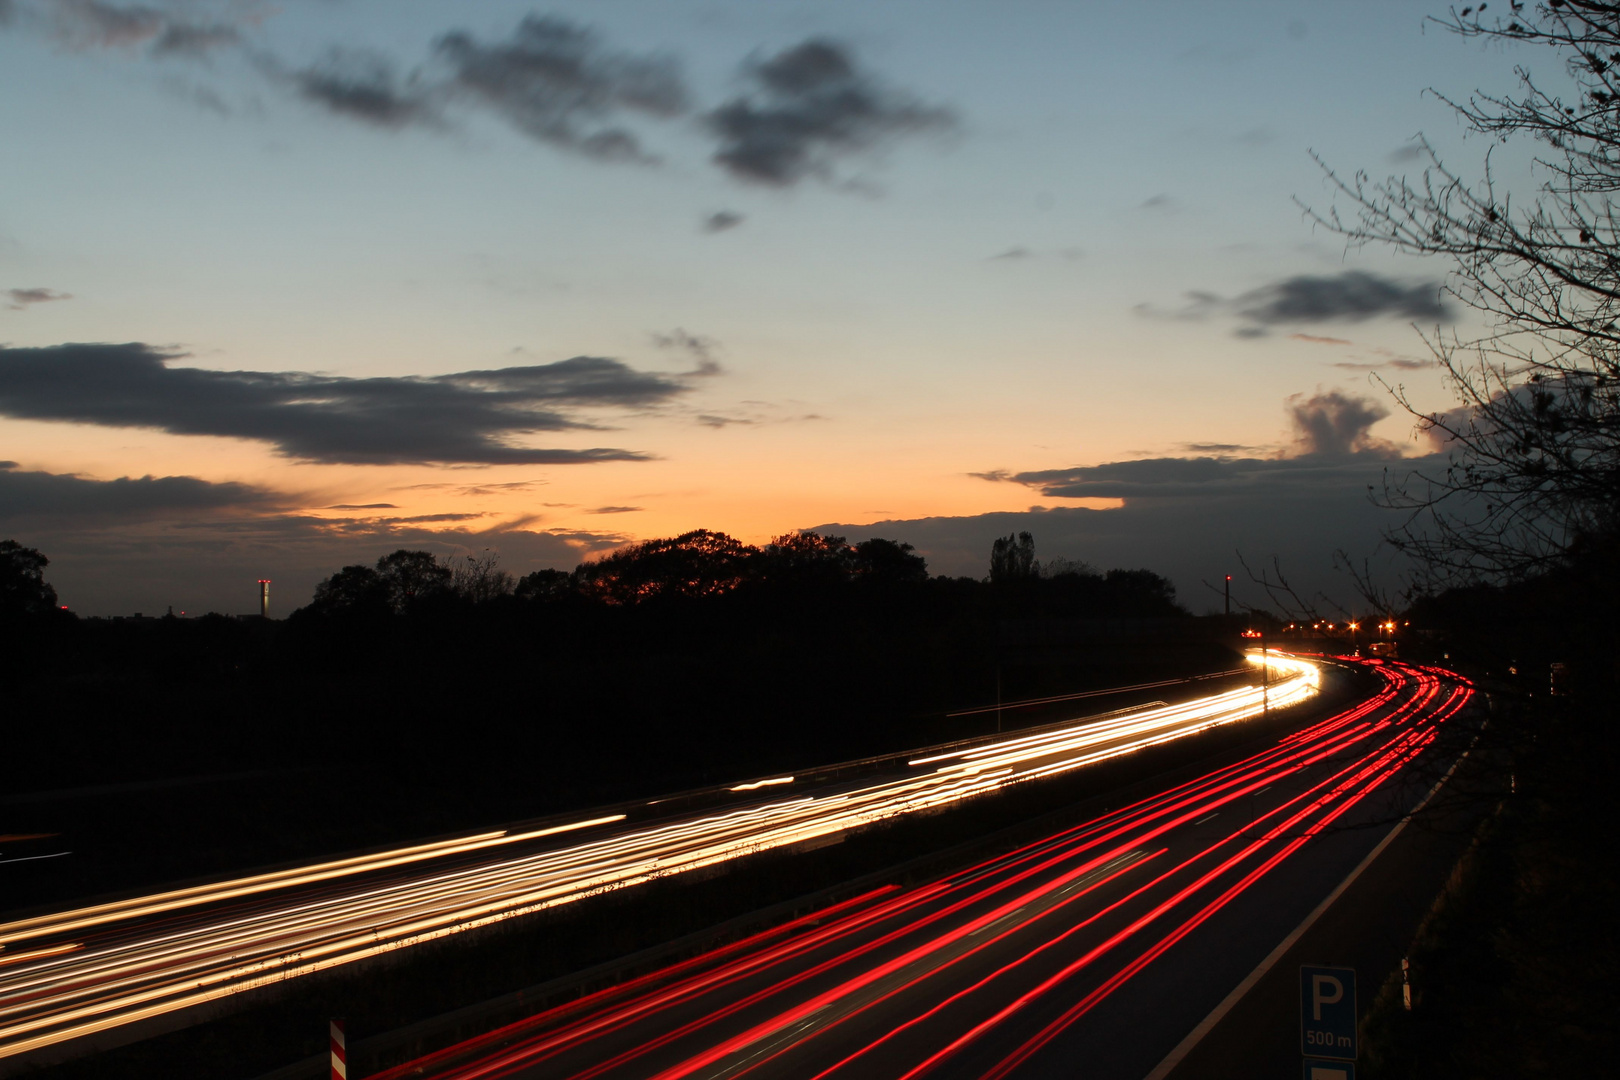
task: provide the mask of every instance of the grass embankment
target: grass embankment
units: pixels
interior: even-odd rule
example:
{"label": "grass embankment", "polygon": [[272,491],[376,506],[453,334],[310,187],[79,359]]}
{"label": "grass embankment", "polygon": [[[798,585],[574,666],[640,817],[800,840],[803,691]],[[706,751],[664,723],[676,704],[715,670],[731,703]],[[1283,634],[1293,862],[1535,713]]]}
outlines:
{"label": "grass embankment", "polygon": [[1577,1077],[1610,1074],[1620,998],[1616,913],[1620,908],[1620,853],[1614,837],[1620,798],[1613,771],[1620,740],[1614,711],[1564,702],[1558,707],[1543,697],[1509,709],[1496,737],[1507,793],[1486,820],[1418,934],[1410,953],[1413,1009],[1404,1009],[1399,974],[1386,983],[1363,1024],[1363,1075],[1372,1080],[1426,1080],[1431,1077]]}
{"label": "grass embankment", "polygon": [[[919,873],[936,874],[1018,845],[1046,831],[1101,813],[1245,753],[1337,705],[1354,690],[1348,677],[1317,701],[1264,720],[1232,725],[1069,774],[977,799],[939,813],[905,818],[853,834],[843,843],[809,852],[770,852],[737,861],[715,877],[684,875],[570,904],[479,933],[395,954],[382,962],[291,983],[274,998],[234,1015],[38,1072],[38,1080],[194,1076],[241,1080],[323,1051],[327,1017],[347,1017],[351,1046],[371,1036],[697,933],[721,923],[936,853],[942,858]],[[393,1048],[384,1056],[361,1053],[352,1059],[351,1074],[359,1076],[535,1011],[541,1002],[532,1000],[516,1015],[484,1015],[460,1029],[438,1033],[433,1042]],[[732,938],[769,924],[744,921],[725,930]],[[726,936],[709,936],[691,944],[692,951],[720,944]]]}

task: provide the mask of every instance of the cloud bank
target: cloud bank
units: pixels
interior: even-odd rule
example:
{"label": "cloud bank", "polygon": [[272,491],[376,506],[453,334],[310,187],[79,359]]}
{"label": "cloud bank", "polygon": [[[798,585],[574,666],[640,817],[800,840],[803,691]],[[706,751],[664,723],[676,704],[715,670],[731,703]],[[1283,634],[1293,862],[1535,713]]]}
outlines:
{"label": "cloud bank", "polygon": [[220,436],[265,441],[283,456],[312,462],[363,464],[569,464],[646,458],[643,453],[617,448],[559,449],[525,447],[512,440],[528,433],[592,428],[581,412],[594,407],[643,408],[666,403],[686,389],[678,377],[638,371],[615,359],[582,356],[554,363],[430,376],[355,378],[297,372],[219,371],[170,365],[183,356],[140,343],[0,348],[0,415],[23,419],[153,428],[175,434]]}
{"label": "cloud bank", "polygon": [[[1237,552],[1258,568],[1275,556],[1306,595],[1324,594],[1343,607],[1352,603],[1354,587],[1333,568],[1332,553],[1340,549],[1362,558],[1380,551],[1382,530],[1398,524],[1399,518],[1374,504],[1373,495],[1382,491],[1386,476],[1398,482],[1415,470],[1443,468],[1438,457],[1402,458],[1394,446],[1370,434],[1370,427],[1388,414],[1377,402],[1332,391],[1290,398],[1285,404],[1294,431],[1285,451],[1272,457],[1251,456],[1254,448],[1224,444],[1191,444],[1203,452],[1191,457],[1162,457],[1020,472],[992,470],[974,474],[987,481],[1018,484],[1050,499],[1109,498],[1125,501],[1116,510],[1062,507],[961,517],[828,525],[824,528],[855,538],[890,535],[918,545],[935,572],[983,576],[992,540],[1016,531],[1032,531],[1042,557],[1065,556],[1103,567],[1145,567],[1170,576],[1196,611],[1210,602],[1201,585],[1230,573],[1241,579]],[[1249,602],[1262,605],[1267,598],[1245,583],[1234,581]]]}
{"label": "cloud bank", "polygon": [[0,461],[0,520],[14,523],[44,519],[53,521],[76,520],[126,521],[162,515],[183,515],[191,512],[230,509],[270,509],[284,501],[269,491],[237,483],[214,483],[187,476],[120,478],[104,482],[73,475],[21,470],[15,461]]}
{"label": "cloud bank", "polygon": [[172,605],[176,611],[251,612],[258,577],[272,578],[273,611],[279,616],[309,601],[316,582],[348,563],[371,561],[403,546],[447,555],[492,549],[499,551],[505,568],[519,575],[543,567],[571,568],[585,557],[623,544],[630,538],[618,532],[540,527],[539,516],[480,525],[484,513],[458,513],[376,516],[392,504],[322,506],[325,511],[359,511],[355,516],[319,516],[301,508],[308,500],[239,483],[218,483],[187,476],[99,479],[22,469],[14,461],[0,461],[0,535],[40,549],[53,561],[47,575],[69,607],[83,614],[158,613]]}

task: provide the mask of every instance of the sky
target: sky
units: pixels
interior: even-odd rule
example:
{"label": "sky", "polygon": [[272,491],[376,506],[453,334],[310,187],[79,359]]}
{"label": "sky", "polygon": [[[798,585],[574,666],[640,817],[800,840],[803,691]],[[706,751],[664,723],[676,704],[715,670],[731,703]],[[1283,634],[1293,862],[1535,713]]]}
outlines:
{"label": "sky", "polygon": [[1420,332],[1455,329],[1467,316],[1439,293],[1446,267],[1346,245],[1303,214],[1334,205],[1320,164],[1379,177],[1412,171],[1418,133],[1467,172],[1484,156],[1437,97],[1510,87],[1515,57],[1423,24],[1443,6],[1411,3],[724,2],[456,3],[425,0],[0,0],[0,534],[44,551],[63,603],[84,614],[252,611],[264,576],[279,615],[307,601],[318,579],[404,545],[448,555],[494,549],[513,573],[575,563],[633,541],[709,527],[755,543],[804,527],[913,542],[937,573],[984,575],[993,537],[1028,528],[1041,555],[1165,572],[1194,611],[1207,609],[1225,572],[1257,603],[1240,565],[1281,565],[1304,593],[1351,602],[1335,550],[1399,576],[1378,536],[1397,520],[1368,501],[1368,486],[1436,459],[1378,379],[1430,410],[1449,403]]}

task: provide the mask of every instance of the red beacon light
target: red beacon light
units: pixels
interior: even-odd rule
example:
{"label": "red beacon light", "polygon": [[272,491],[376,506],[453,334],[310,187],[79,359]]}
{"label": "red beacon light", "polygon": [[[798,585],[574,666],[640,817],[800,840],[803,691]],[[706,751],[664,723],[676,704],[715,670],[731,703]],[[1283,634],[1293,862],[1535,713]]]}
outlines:
{"label": "red beacon light", "polygon": [[1262,637],[1262,633],[1259,630],[1248,629],[1241,632],[1241,636],[1245,638],[1256,639]]}

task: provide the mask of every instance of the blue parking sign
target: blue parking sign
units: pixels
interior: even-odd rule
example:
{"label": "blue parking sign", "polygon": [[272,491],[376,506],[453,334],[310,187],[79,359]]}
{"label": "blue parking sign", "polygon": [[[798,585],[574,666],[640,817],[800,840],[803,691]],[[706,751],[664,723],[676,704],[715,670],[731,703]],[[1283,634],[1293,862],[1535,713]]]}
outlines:
{"label": "blue parking sign", "polygon": [[1354,1066],[1352,1062],[1309,1059],[1304,1060],[1303,1080],[1354,1080]]}
{"label": "blue parking sign", "polygon": [[1303,1056],[1354,1061],[1357,1056],[1357,1025],[1355,971],[1350,968],[1315,966],[1302,966],[1300,970],[1301,1010],[1301,1048]]}

